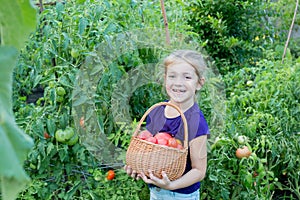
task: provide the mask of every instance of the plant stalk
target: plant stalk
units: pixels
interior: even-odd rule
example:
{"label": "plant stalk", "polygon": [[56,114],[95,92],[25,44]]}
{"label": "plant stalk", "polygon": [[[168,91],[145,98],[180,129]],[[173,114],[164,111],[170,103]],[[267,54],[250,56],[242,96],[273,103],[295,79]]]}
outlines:
{"label": "plant stalk", "polygon": [[166,44],[169,45],[170,45],[170,36],[168,27],[168,23],[167,19],[166,12],[164,4],[164,0],[160,0],[162,13],[164,21],[164,23],[166,34]]}
{"label": "plant stalk", "polygon": [[294,9],[294,14],[291,25],[289,31],[287,41],[286,40],[284,51],[282,57],[282,65],[284,62],[284,58],[286,54],[287,49],[290,39],[292,31],[296,17],[297,12],[298,8],[299,0],[297,0],[296,2],[295,11]]}

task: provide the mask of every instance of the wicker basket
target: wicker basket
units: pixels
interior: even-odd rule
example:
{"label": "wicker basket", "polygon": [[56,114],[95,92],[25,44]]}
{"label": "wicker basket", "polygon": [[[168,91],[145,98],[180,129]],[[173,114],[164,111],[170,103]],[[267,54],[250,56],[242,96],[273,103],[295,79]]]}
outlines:
{"label": "wicker basket", "polygon": [[[137,171],[137,173],[144,172],[145,176],[149,176],[149,171],[150,169],[155,176],[162,178],[161,173],[164,170],[168,176],[169,180],[175,180],[181,177],[185,169],[188,151],[188,129],[186,119],[184,115],[180,109],[176,105],[166,102],[160,102],[150,107],[144,114],[139,122],[133,135],[130,143],[126,153],[126,165],[130,166],[132,169]],[[162,105],[166,105],[174,107],[180,114],[184,125],[184,134],[183,149],[178,149],[166,146],[155,144],[138,138],[137,136],[141,130],[141,126],[147,115],[156,107],[160,106]]]}

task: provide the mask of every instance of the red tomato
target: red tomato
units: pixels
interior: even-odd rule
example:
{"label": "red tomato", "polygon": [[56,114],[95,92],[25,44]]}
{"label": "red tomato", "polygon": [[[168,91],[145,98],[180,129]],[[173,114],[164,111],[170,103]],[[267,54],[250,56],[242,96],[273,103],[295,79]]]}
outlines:
{"label": "red tomato", "polygon": [[84,128],[85,120],[83,116],[80,118],[80,122],[79,123],[82,128]]}
{"label": "red tomato", "polygon": [[238,148],[236,151],[236,157],[241,159],[241,158],[245,157],[249,157],[251,154],[251,152],[247,146],[243,146],[242,148]]}
{"label": "red tomato", "polygon": [[156,138],[152,136],[150,137],[149,137],[145,140],[148,141],[152,143],[157,144],[157,138]]}
{"label": "red tomato", "polygon": [[178,144],[175,138],[170,138],[168,141],[168,146],[170,147],[177,148]]}
{"label": "red tomato", "polygon": [[50,136],[47,132],[44,132],[44,138],[47,139],[51,138],[51,134]]}
{"label": "red tomato", "polygon": [[182,144],[177,144],[177,147],[175,148],[182,150],[183,148]]}
{"label": "red tomato", "polygon": [[113,180],[115,176],[115,174],[114,170],[109,170],[106,177],[108,181],[109,180]]}
{"label": "red tomato", "polygon": [[142,131],[141,131],[137,137],[140,139],[145,140],[150,137],[152,137],[152,135],[148,130],[144,130]]}
{"label": "red tomato", "polygon": [[164,132],[160,132],[158,133],[153,137],[156,137],[158,139],[164,139],[168,140],[173,137],[168,133]]}
{"label": "red tomato", "polygon": [[257,177],[258,175],[258,174],[255,170],[253,173],[253,177]]}
{"label": "red tomato", "polygon": [[157,144],[162,145],[163,145],[167,146],[168,144],[168,140],[164,138],[158,138],[157,140]]}

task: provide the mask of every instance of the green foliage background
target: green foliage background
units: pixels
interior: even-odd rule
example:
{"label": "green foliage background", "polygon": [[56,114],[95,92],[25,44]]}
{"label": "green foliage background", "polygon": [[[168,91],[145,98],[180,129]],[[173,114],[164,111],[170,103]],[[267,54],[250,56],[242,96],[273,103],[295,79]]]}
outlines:
{"label": "green foliage background", "polygon": [[[190,41],[195,42],[206,50],[212,66],[216,66],[220,74],[219,80],[225,84],[224,94],[226,98],[224,105],[225,113],[218,114],[211,98],[209,86],[200,93],[199,102],[209,122],[222,118],[225,123],[222,130],[213,129],[211,138],[208,144],[209,150],[207,176],[202,182],[201,199],[300,199],[299,179],[300,170],[299,155],[300,150],[299,103],[299,45],[295,40],[291,41],[289,51],[283,64],[281,58],[288,28],[292,18],[291,8],[294,4],[292,0],[275,2],[261,1],[209,1],[194,0],[186,1],[165,1],[170,30],[175,33],[181,32],[190,37]],[[77,72],[89,56],[93,56],[98,43],[109,40],[111,36],[127,31],[150,27],[164,29],[159,1],[105,1],[87,1],[73,0],[44,6],[44,10],[40,13],[36,30],[31,36],[22,50],[14,71],[13,94],[13,109],[17,123],[35,142],[34,147],[27,156],[24,166],[32,181],[28,187],[19,194],[18,199],[148,199],[149,192],[147,187],[142,181],[134,181],[126,175],[118,163],[100,163],[80,142],[72,146],[55,141],[55,131],[70,126],[78,133],[78,119],[72,118],[72,93]],[[130,125],[115,123],[111,110],[112,93],[121,77],[139,65],[157,61],[166,53],[154,45],[146,49],[138,49],[122,55],[111,64],[103,69],[95,98],[97,117],[101,128],[112,142],[120,148],[126,149],[137,122],[133,121]],[[130,113],[132,118],[138,120],[148,107],[155,102],[163,100],[165,96],[159,84],[148,84],[136,90],[130,98]],[[247,159],[237,159],[234,151],[243,144],[237,142],[237,137],[243,135],[248,138],[246,143],[254,153]],[[116,177],[112,182],[105,179],[108,168],[116,171]],[[63,87],[66,92],[63,96],[57,93],[57,87]],[[46,131],[51,138],[43,137]]]}

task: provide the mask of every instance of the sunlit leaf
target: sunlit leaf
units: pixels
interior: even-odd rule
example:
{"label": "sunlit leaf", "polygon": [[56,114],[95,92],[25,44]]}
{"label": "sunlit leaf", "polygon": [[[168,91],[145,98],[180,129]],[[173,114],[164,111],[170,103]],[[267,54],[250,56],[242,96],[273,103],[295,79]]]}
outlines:
{"label": "sunlit leaf", "polygon": [[29,179],[25,172],[23,168],[23,163],[26,157],[28,152],[33,146],[33,142],[31,138],[23,133],[23,132],[17,125],[14,118],[12,110],[12,101],[11,97],[12,91],[12,78],[13,68],[15,64],[18,53],[14,48],[10,47],[1,47],[0,50],[0,101],[0,156],[1,154],[0,165],[1,188],[2,190],[3,200],[15,199],[17,195]]}
{"label": "sunlit leaf", "polygon": [[35,29],[36,23],[36,13],[34,9],[30,4],[30,1],[18,0],[0,0],[0,19],[1,41],[1,45],[13,46],[19,49],[23,47],[24,43],[28,38],[29,34]]}

